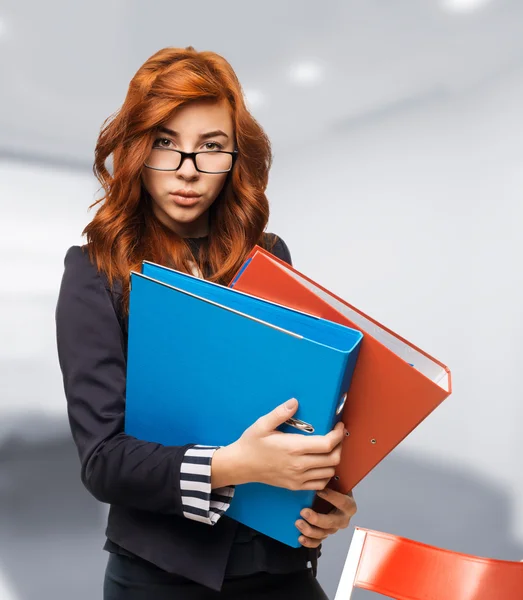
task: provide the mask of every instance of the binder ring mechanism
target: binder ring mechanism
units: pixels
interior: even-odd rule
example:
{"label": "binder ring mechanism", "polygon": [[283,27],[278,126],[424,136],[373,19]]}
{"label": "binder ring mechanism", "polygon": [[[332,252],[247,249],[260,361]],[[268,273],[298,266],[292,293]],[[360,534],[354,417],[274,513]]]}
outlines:
{"label": "binder ring mechanism", "polygon": [[[291,418],[286,421],[287,425],[294,427],[298,429],[307,433],[314,433],[314,427],[310,424],[303,421],[295,418]],[[341,398],[338,405],[336,409],[336,416],[342,413],[347,397],[347,392]]]}
{"label": "binder ring mechanism", "polygon": [[305,422],[301,420],[293,418],[289,418],[285,423],[290,426],[298,429],[307,433],[314,433],[314,427],[308,423]]}

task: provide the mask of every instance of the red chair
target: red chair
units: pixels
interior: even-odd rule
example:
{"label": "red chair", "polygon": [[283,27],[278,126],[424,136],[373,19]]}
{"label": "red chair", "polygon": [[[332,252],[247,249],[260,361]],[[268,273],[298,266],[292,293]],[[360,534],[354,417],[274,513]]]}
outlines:
{"label": "red chair", "polygon": [[523,600],[523,562],[516,562],[483,558],[449,551],[385,533],[356,528],[334,600],[350,600],[354,588],[366,589],[399,600]]}

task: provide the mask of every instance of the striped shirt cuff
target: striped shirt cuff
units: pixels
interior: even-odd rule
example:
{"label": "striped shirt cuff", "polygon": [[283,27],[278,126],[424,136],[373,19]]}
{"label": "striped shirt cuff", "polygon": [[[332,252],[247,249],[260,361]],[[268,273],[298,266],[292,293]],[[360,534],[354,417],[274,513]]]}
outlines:
{"label": "striped shirt cuff", "polygon": [[213,455],[219,446],[211,446],[195,445],[186,451],[181,465],[180,476],[180,483],[183,514],[187,518],[207,524],[214,525],[228,508],[234,494],[234,485],[211,490],[211,464]]}

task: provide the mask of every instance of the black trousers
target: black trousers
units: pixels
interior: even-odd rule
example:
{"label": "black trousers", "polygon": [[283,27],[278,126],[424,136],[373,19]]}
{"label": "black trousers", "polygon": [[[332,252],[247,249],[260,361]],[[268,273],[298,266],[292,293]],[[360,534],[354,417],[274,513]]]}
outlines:
{"label": "black trousers", "polygon": [[116,554],[109,554],[104,583],[104,600],[253,600],[269,599],[274,600],[329,600],[309,568],[295,573],[280,575],[261,573],[237,579],[226,579],[220,593],[182,577],[170,574],[145,561]]}

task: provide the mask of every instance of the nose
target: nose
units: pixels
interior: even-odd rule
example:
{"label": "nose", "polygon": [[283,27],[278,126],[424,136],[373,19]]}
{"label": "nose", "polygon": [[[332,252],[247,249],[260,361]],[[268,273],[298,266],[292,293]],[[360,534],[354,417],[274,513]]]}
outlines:
{"label": "nose", "polygon": [[186,156],[182,157],[182,161],[176,173],[180,175],[185,178],[192,178],[197,177],[199,173],[196,168],[194,161],[191,157]]}

